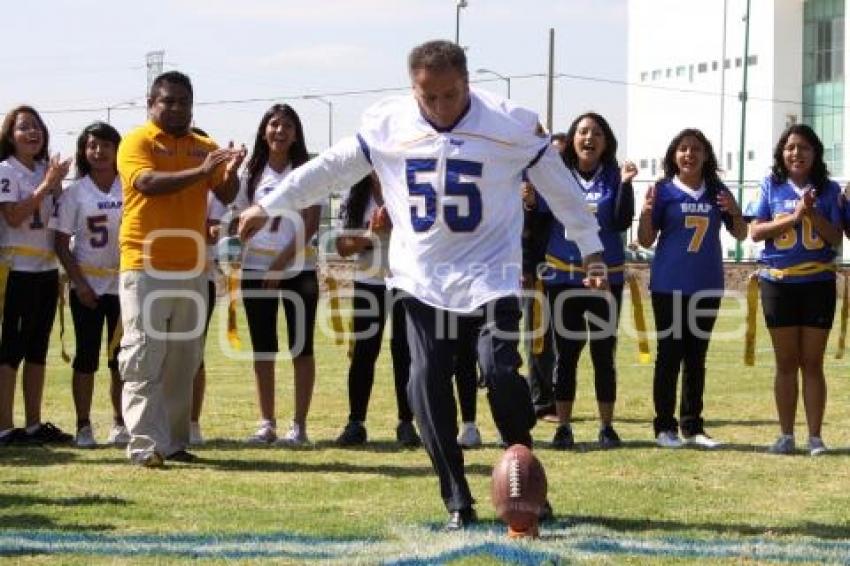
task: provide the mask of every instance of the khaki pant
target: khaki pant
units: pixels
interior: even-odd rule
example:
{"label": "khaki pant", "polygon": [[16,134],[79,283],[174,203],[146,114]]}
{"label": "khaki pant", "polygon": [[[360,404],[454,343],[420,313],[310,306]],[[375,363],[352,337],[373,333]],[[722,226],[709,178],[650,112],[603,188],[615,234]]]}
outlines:
{"label": "khaki pant", "polygon": [[122,399],[123,416],[131,439],[127,447],[128,457],[136,462],[155,452],[165,457],[188,446],[193,379],[201,363],[206,299],[206,276],[171,279],[160,279],[141,271],[121,272],[119,292],[123,329],[120,351],[118,355],[119,367],[124,383]]}

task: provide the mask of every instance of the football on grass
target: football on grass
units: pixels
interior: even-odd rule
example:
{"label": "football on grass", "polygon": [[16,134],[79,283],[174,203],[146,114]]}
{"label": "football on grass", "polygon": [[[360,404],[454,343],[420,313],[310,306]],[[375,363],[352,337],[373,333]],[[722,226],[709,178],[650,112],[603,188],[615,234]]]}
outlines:
{"label": "football on grass", "polygon": [[536,527],[539,514],[547,496],[547,479],[542,465],[529,448],[519,443],[509,447],[503,454],[493,470],[491,484],[491,498],[497,514],[509,526],[512,531],[523,532]]}

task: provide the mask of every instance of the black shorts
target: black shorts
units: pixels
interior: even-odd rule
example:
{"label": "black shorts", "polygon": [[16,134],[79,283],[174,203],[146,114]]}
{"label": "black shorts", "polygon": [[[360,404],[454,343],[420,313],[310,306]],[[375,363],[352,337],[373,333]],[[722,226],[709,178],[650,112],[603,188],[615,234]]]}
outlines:
{"label": "black shorts", "polygon": [[253,350],[255,354],[278,353],[277,318],[278,304],[282,302],[287,325],[288,348],[292,357],[313,356],[313,340],[319,291],[316,271],[306,270],[290,278],[281,280],[278,290],[263,290],[262,285],[262,271],[244,270],[248,277],[243,275],[241,286],[243,293],[242,297],[248,323]]}
{"label": "black shorts", "polygon": [[766,326],[771,328],[801,326],[819,328],[828,330],[832,328],[836,305],[836,284],[834,280],[799,283],[782,283],[760,279],[760,286],[761,299]]}
{"label": "black shorts", "polygon": [[50,336],[56,312],[58,297],[58,269],[41,272],[10,271],[7,281],[2,326],[2,337],[0,337],[0,363],[17,369],[21,360],[40,365],[45,365]]}
{"label": "black shorts", "polygon": [[[107,347],[112,341],[116,329],[121,322],[119,297],[115,294],[104,294],[99,297],[97,307],[93,309],[86,307],[80,302],[74,289],[69,292],[69,303],[74,325],[76,345],[75,355],[72,366],[75,371],[87,374],[94,373],[98,370],[104,321],[107,327]],[[108,352],[108,368],[118,370],[117,356],[118,347],[112,352]]]}

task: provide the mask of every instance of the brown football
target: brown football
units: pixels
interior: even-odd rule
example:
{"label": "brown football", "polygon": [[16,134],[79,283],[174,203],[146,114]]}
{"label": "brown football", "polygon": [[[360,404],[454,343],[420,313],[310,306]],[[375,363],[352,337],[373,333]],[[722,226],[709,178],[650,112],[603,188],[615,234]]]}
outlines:
{"label": "brown football", "polygon": [[503,454],[493,470],[491,484],[491,499],[497,514],[509,526],[512,531],[521,532],[536,528],[538,517],[547,495],[547,481],[544,468],[529,448],[519,443],[509,447]]}

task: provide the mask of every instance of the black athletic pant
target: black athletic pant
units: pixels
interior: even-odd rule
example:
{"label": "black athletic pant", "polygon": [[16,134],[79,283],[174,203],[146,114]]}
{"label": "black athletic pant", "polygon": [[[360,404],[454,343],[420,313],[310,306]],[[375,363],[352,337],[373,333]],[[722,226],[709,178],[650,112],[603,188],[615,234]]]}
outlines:
{"label": "black athletic pant", "polygon": [[555,364],[553,379],[555,400],[573,402],[576,396],[577,378],[577,368],[581,353],[589,339],[591,360],[593,365],[596,400],[602,403],[613,403],[616,399],[616,378],[615,357],[617,341],[617,329],[623,290],[623,285],[612,285],[609,295],[576,286],[552,285],[547,290],[555,341]]}
{"label": "black athletic pant", "polygon": [[455,362],[455,379],[462,422],[475,422],[477,413],[477,399],[478,377],[476,346],[476,337],[471,326],[470,328],[471,334],[459,337],[458,346]]}
{"label": "black athletic pant", "polygon": [[663,431],[678,431],[679,424],[674,415],[679,371],[682,367],[682,390],[680,408],[681,427],[684,435],[690,436],[704,432],[704,423],[702,418],[705,377],[705,361],[710,339],[720,304],[720,296],[700,296],[652,292],[652,301],[658,339],[653,388],[655,410],[654,429],[656,436]]}
{"label": "black athletic pant", "polygon": [[349,405],[350,409],[349,420],[354,421],[365,422],[370,396],[374,381],[375,366],[381,347],[383,334],[388,310],[391,310],[391,326],[392,332],[390,344],[399,421],[412,421],[412,414],[407,395],[407,384],[409,379],[410,355],[408,350],[404,308],[399,300],[394,300],[393,293],[384,286],[355,282],[354,287],[353,308],[355,312],[352,328],[355,336],[351,351],[351,363],[348,375]]}
{"label": "black athletic pant", "polygon": [[552,379],[555,361],[553,332],[551,323],[547,324],[546,332],[543,337],[543,350],[538,354],[533,354],[533,339],[531,335],[533,322],[531,297],[525,297],[523,301],[523,313],[526,331],[525,340],[526,355],[528,370],[528,377],[533,405],[537,414],[541,415],[554,412],[554,396]]}
{"label": "black athletic pant", "polygon": [[519,373],[518,335],[520,314],[518,297],[504,297],[487,303],[476,313],[461,315],[429,306],[406,294],[403,299],[407,317],[408,340],[411,356],[411,371],[408,393],[425,448],[439,477],[441,495],[449,512],[470,507],[474,503],[464,473],[463,453],[457,442],[457,411],[451,383],[460,337],[472,335],[475,339],[478,364],[488,391],[488,399],[495,422],[501,436],[508,445],[519,443],[531,446],[530,429],[534,426],[535,418],[527,384]]}

